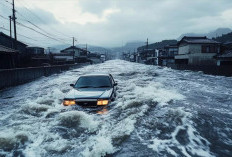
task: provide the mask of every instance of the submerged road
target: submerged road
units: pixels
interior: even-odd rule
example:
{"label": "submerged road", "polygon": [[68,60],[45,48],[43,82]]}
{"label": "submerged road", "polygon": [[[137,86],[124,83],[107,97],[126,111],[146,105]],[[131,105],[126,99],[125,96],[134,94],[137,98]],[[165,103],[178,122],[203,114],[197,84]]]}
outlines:
{"label": "submerged road", "polygon": [[[232,156],[232,77],[226,77],[205,75],[200,72],[180,71],[155,66],[151,66],[118,60],[113,60],[101,64],[88,66],[48,77],[44,77],[32,82],[5,90],[0,92],[0,156],[24,156],[28,157],[51,156],[84,156],[88,157],[109,156],[121,156],[125,157],[134,156],[201,156],[205,157],[212,156],[223,156],[227,157]],[[91,109],[84,109],[72,107],[63,107],[61,104],[64,97],[71,88],[68,84],[75,83],[79,75],[91,73],[91,72],[98,73],[106,72],[112,74],[118,83],[117,98],[106,110],[98,111]]]}

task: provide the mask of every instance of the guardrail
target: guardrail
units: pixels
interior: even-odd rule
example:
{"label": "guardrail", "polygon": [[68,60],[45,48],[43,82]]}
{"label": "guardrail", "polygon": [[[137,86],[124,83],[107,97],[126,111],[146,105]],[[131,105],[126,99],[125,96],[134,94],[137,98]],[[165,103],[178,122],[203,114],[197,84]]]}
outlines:
{"label": "guardrail", "polygon": [[36,67],[22,68],[10,69],[6,69],[0,70],[0,89],[3,89],[9,87],[15,86],[29,82],[34,80],[43,76],[48,76],[57,73],[61,73],[62,71],[66,71],[71,69],[74,68],[78,68],[87,64],[72,64],[70,65],[62,65],[50,66]]}

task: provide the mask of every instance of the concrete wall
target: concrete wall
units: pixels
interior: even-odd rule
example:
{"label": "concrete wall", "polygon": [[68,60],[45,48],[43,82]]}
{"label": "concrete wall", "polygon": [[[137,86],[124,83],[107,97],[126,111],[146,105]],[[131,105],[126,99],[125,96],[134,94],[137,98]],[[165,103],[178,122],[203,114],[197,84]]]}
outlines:
{"label": "concrete wall", "polygon": [[0,89],[4,89],[5,88],[22,84],[26,83],[41,77],[43,76],[47,76],[64,71],[68,70],[72,68],[77,68],[83,66],[82,64],[75,64],[73,65],[62,65],[47,67],[36,67],[26,68],[12,69],[0,70]]}
{"label": "concrete wall", "polygon": [[212,58],[217,54],[215,53],[193,53],[195,54],[190,54],[189,57],[189,64],[192,65],[216,65],[216,60]]}
{"label": "concrete wall", "polygon": [[189,45],[184,45],[186,46],[180,46],[178,52],[178,54],[183,55],[183,54],[187,54],[189,51]]}
{"label": "concrete wall", "polygon": [[184,70],[201,71],[205,73],[205,74],[218,75],[227,76],[231,77],[232,75],[232,66],[223,66],[209,65],[211,66],[207,65],[201,65],[203,66],[195,65],[186,65],[177,64],[173,65],[169,65],[167,66],[173,68],[171,69]]}

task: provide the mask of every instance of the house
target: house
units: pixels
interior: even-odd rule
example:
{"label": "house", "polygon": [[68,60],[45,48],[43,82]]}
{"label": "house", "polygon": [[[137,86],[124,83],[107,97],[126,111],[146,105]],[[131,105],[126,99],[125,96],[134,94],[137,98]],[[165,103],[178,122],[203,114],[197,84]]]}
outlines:
{"label": "house", "polygon": [[61,64],[72,64],[74,63],[74,59],[72,54],[58,53],[50,53],[50,56],[52,64],[60,65]]}
{"label": "house", "polygon": [[44,55],[45,49],[41,47],[27,47],[27,53],[33,55]]}
{"label": "house", "polygon": [[141,63],[149,64],[150,65],[154,65],[155,63],[155,56],[156,50],[154,49],[142,49],[138,48],[137,51],[137,59],[135,59]]}
{"label": "house", "polygon": [[71,46],[63,50],[61,50],[61,53],[67,54],[74,55],[75,59],[77,57],[86,57],[88,53],[89,52],[85,50],[75,46]]}
{"label": "house", "polygon": [[15,43],[14,39],[7,35],[1,32],[0,33],[0,45],[13,49],[17,49],[19,52],[20,53],[26,53],[27,49],[26,50],[27,45],[19,41],[16,42],[17,46],[17,48],[14,47],[16,46]]}
{"label": "house", "polygon": [[88,55],[88,59],[89,59],[91,63],[101,63],[102,62],[101,59],[101,55],[97,53],[89,53]]}
{"label": "house", "polygon": [[159,50],[157,58],[158,60],[158,65],[165,66],[170,64],[174,64],[175,62],[175,57],[174,59],[175,55],[179,54],[178,53],[178,46],[176,45],[169,45],[165,46],[163,50]]}
{"label": "house", "polygon": [[222,54],[220,54],[214,58],[218,59],[217,60],[217,66],[230,65],[231,67],[232,63],[232,50],[228,50],[226,51]]}
{"label": "house", "polygon": [[175,63],[178,64],[200,65],[216,65],[216,59],[214,59],[214,55],[215,57],[219,52],[220,54],[220,43],[216,41],[209,39],[206,37],[190,37],[184,36],[178,43],[178,55],[175,56]]}
{"label": "house", "polygon": [[176,45],[168,45],[164,47],[165,53],[166,51],[167,56],[173,57],[178,54],[178,46]]}
{"label": "house", "polygon": [[9,69],[14,68],[16,67],[18,54],[19,52],[13,49],[6,47],[2,45],[0,45],[0,69]]}

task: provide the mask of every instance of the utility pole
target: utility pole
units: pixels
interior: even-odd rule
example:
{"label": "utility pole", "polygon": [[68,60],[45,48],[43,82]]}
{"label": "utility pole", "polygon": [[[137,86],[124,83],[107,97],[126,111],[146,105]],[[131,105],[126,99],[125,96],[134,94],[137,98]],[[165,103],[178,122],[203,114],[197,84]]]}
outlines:
{"label": "utility pole", "polygon": [[88,55],[88,51],[87,44],[86,42],[86,57]]}
{"label": "utility pole", "polygon": [[12,0],[13,10],[12,9],[13,13],[13,17],[12,20],[13,18],[14,28],[14,40],[15,38],[14,43],[14,48],[17,49],[17,37],[16,24],[16,18],[15,14],[16,10],[15,9],[15,5],[14,0]]}
{"label": "utility pole", "polygon": [[146,48],[148,51],[148,39],[147,37]]}
{"label": "utility pole", "polygon": [[73,47],[72,45],[73,51],[73,60],[75,64],[75,52],[74,48],[75,42],[75,38],[73,36]]}
{"label": "utility pole", "polygon": [[48,51],[49,55],[51,53],[50,49],[52,48],[50,47],[48,47],[49,53]]}
{"label": "utility pole", "polygon": [[73,36],[73,48],[75,43],[75,38]]}
{"label": "utility pole", "polygon": [[10,15],[9,18],[10,22],[9,20],[10,24],[10,32],[11,44],[11,48],[13,48],[12,34],[12,23],[11,25],[12,17]]}
{"label": "utility pole", "polygon": [[148,39],[147,37],[146,48],[146,59],[148,55],[149,50],[148,52]]}

